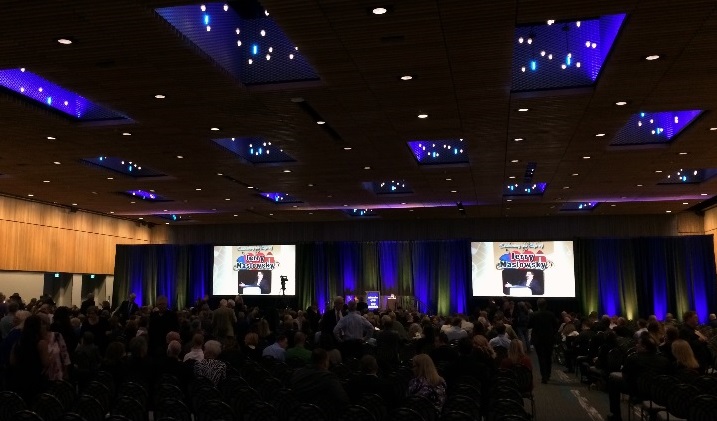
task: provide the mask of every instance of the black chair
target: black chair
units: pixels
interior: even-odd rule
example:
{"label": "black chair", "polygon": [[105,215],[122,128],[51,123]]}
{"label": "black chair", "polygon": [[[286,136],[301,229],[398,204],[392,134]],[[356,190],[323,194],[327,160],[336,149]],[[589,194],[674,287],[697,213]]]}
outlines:
{"label": "black chair", "polygon": [[405,400],[401,406],[407,407],[416,410],[422,417],[426,421],[436,421],[440,415],[438,411],[431,401],[426,398],[422,396],[416,395],[411,395]]}
{"label": "black chair", "polygon": [[358,403],[369,410],[373,414],[377,421],[381,421],[386,418],[388,411],[385,403],[383,399],[379,395],[367,393],[361,396]]}
{"label": "black chair", "polygon": [[513,370],[505,368],[498,368],[495,374],[496,380],[499,378],[507,378],[515,380],[517,380],[515,372]]}
{"label": "black chair", "polygon": [[144,407],[146,407],[148,400],[148,394],[147,390],[144,386],[139,383],[135,382],[124,382],[120,387],[117,393],[118,398],[125,396],[130,397],[136,400]]}
{"label": "black chair", "polygon": [[673,386],[668,399],[667,409],[670,414],[678,418],[686,418],[689,416],[690,404],[690,399],[695,396],[699,395],[699,390],[695,387],[691,385],[679,383],[674,385]]}
{"label": "black chair", "polygon": [[160,418],[154,420],[156,421],[178,421],[180,420],[170,417],[164,417]]}
{"label": "black chair", "polygon": [[482,395],[480,387],[477,387],[473,385],[467,384],[457,384],[459,385],[452,387],[454,388],[449,388],[449,396],[455,395],[459,395],[468,396],[473,398],[479,401]]}
{"label": "black chair", "polygon": [[535,399],[533,393],[533,375],[532,370],[525,366],[521,365],[516,365],[513,369],[516,374],[517,378],[518,389],[521,394],[523,398],[529,399],[531,403],[531,415],[534,420],[536,418],[535,405]]}
{"label": "black chair", "polygon": [[300,358],[296,357],[288,357],[285,362],[290,367],[296,369],[305,367],[307,365],[306,361]]}
{"label": "black chair", "polygon": [[691,421],[717,421],[717,396],[705,394],[695,397],[690,403],[689,415],[688,419]]}
{"label": "black chair", "polygon": [[704,375],[697,378],[692,384],[699,389],[701,393],[711,395],[717,396],[717,376],[713,375]]}
{"label": "black chair", "polygon": [[236,414],[242,414],[255,402],[262,400],[260,395],[253,388],[247,387],[240,387],[237,391],[236,395],[232,397],[231,404]]}
{"label": "black chair", "polygon": [[231,402],[235,396],[239,393],[241,388],[249,387],[249,384],[242,377],[238,376],[228,376],[220,383],[219,388],[221,390],[224,402]]}
{"label": "black chair", "polygon": [[316,405],[307,403],[302,403],[296,407],[291,415],[289,416],[288,421],[329,421],[330,419],[324,412],[321,408]]}
{"label": "black chair", "polygon": [[74,386],[66,381],[58,380],[60,381],[53,381],[48,388],[48,392],[57,398],[60,402],[65,410],[65,411],[69,411],[73,407],[75,399],[77,394]]}
{"label": "black chair", "polygon": [[394,410],[390,415],[390,419],[393,421],[426,421],[420,413],[413,409],[405,407],[399,407]]}
{"label": "black chair", "polygon": [[192,421],[191,411],[184,402],[176,399],[164,399],[158,402],[154,412],[155,418],[171,418],[177,421]]}
{"label": "black chair", "polygon": [[88,421],[103,421],[105,417],[106,412],[99,400],[92,396],[83,394],[77,400],[74,407],[73,412],[79,415]]}
{"label": "black chair", "polygon": [[460,395],[455,395],[448,398],[443,408],[443,413],[454,411],[468,414],[469,415],[476,419],[480,419],[481,413],[480,400],[477,400],[468,396]]}
{"label": "black chair", "polygon": [[523,397],[521,393],[517,389],[507,386],[497,386],[493,388],[491,398],[491,402],[494,402],[498,400],[511,400],[523,406]]}
{"label": "black chair", "polygon": [[45,421],[41,416],[30,410],[20,410],[13,415],[13,420],[26,421]]}
{"label": "black chair", "polygon": [[263,401],[257,401],[250,405],[247,409],[243,416],[243,421],[280,421],[280,416],[276,408],[268,403]]}
{"label": "black chair", "polygon": [[169,383],[161,383],[156,387],[154,395],[154,399],[155,405],[159,402],[165,399],[171,399],[184,400],[184,395],[181,389],[177,386],[173,384]]}
{"label": "black chair", "polygon": [[92,380],[98,381],[104,385],[109,389],[112,396],[114,396],[116,392],[115,387],[115,382],[113,377],[111,373],[104,371],[98,371],[93,373]]}
{"label": "black chair", "polygon": [[440,421],[471,421],[480,420],[480,418],[477,418],[467,413],[460,411],[450,410],[452,411],[444,411],[441,416]]}
{"label": "black chair", "polygon": [[268,402],[272,401],[274,396],[282,387],[282,383],[276,378],[271,377],[265,379],[261,384],[258,391],[263,400]]}
{"label": "black chair", "polygon": [[298,400],[291,389],[283,388],[277,391],[272,399],[271,404],[273,405],[281,420],[287,420],[289,416],[295,407],[299,405],[300,402]]}
{"label": "black chair", "polygon": [[41,417],[45,421],[56,421],[65,411],[60,401],[54,396],[47,393],[41,393],[36,399],[32,406],[32,411]]}
{"label": "black chair", "polygon": [[500,415],[493,419],[495,421],[530,421],[530,417],[526,414],[525,415],[513,414],[502,414],[504,415]]}
{"label": "black chair", "polygon": [[199,407],[199,411],[195,415],[195,419],[198,421],[218,421],[216,420],[233,421],[235,418],[235,414],[231,407],[227,404],[219,400],[210,400],[205,402]]}
{"label": "black chair", "polygon": [[507,399],[498,399],[492,403],[490,410],[490,415],[489,419],[497,421],[497,416],[510,415],[515,415],[521,417],[526,417],[528,416],[523,407],[521,397],[521,403],[516,402],[515,400]]}
{"label": "black chair", "polygon": [[194,389],[191,395],[192,408],[193,408],[195,414],[197,414],[200,408],[204,402],[215,400],[216,401],[222,401],[222,395],[220,391],[212,386],[201,386],[201,387]]}
{"label": "black chair", "polygon": [[130,419],[121,415],[111,415],[106,418],[105,417],[105,421],[131,421]]}
{"label": "black chair", "polygon": [[85,418],[80,415],[73,412],[66,412],[57,420],[60,421],[87,421]]}
{"label": "black chair", "polygon": [[105,412],[109,411],[112,399],[112,394],[108,387],[104,384],[98,381],[90,381],[87,385],[82,391],[82,394],[94,397],[101,405]]}
{"label": "black chair", "polygon": [[25,402],[19,395],[14,392],[10,391],[0,391],[0,421],[12,421],[14,414],[27,408]]}
{"label": "black chair", "polygon": [[346,407],[341,414],[338,419],[340,421],[377,421],[375,417],[372,412],[368,409],[360,405],[353,404]]}
{"label": "black chair", "polygon": [[122,396],[117,399],[111,412],[112,415],[118,415],[123,416],[132,421],[144,421],[147,417],[147,411],[141,403],[135,399],[129,396]]}

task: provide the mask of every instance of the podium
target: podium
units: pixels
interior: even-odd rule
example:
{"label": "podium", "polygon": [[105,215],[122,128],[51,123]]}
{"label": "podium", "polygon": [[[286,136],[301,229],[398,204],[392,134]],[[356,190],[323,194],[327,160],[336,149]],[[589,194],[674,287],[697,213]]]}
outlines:
{"label": "podium", "polygon": [[261,295],[261,288],[256,286],[246,286],[248,287],[243,287],[242,295]]}
{"label": "podium", "polygon": [[523,286],[514,286],[509,288],[509,295],[512,296],[531,296],[533,295],[532,291],[529,287]]}
{"label": "podium", "polygon": [[395,311],[397,308],[397,300],[394,296],[393,298],[389,297],[388,297],[386,301],[386,306],[387,310],[390,310]]}

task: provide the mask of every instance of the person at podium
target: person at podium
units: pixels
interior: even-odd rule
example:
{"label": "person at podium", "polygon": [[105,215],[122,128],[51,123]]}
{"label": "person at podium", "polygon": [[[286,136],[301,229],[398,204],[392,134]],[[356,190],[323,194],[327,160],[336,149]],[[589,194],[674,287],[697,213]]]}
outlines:
{"label": "person at podium", "polygon": [[271,280],[264,279],[264,275],[262,271],[256,271],[257,280],[252,283],[239,282],[240,291],[243,291],[243,288],[250,287],[258,287],[262,294],[269,294],[271,291]]}
{"label": "person at podium", "polygon": [[504,285],[506,289],[514,287],[526,287],[530,289],[532,293],[531,295],[544,295],[544,287],[542,279],[536,279],[532,270],[525,273],[525,281],[514,284],[507,282]]}

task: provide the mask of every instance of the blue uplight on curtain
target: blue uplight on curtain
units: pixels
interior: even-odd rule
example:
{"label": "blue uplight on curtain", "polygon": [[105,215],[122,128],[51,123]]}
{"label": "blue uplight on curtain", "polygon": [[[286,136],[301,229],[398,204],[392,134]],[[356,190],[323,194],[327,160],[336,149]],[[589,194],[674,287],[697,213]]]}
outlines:
{"label": "blue uplight on curtain", "polygon": [[400,261],[400,244],[396,242],[378,242],[379,258],[379,268],[381,288],[381,295],[398,294],[398,277]]}
{"label": "blue uplight on curtain", "polygon": [[599,307],[603,313],[610,315],[615,315],[619,313],[620,309],[620,297],[621,293],[620,282],[621,276],[619,263],[621,260],[619,244],[619,240],[600,240],[596,247],[597,257],[597,273],[598,277],[600,302]]}

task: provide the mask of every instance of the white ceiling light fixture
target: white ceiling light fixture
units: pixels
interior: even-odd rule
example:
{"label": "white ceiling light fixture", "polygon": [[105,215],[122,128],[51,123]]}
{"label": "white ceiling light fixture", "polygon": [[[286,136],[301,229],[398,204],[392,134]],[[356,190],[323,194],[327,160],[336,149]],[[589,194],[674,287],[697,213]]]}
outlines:
{"label": "white ceiling light fixture", "polygon": [[598,133],[594,136],[599,137],[604,137],[605,135],[605,133]]}
{"label": "white ceiling light fixture", "polygon": [[388,9],[384,7],[377,7],[372,9],[372,13],[375,15],[382,15],[387,13],[388,11]]}
{"label": "white ceiling light fixture", "polygon": [[627,102],[625,101],[617,101],[615,104],[618,106],[622,106],[627,105]]}
{"label": "white ceiling light fixture", "polygon": [[649,55],[645,57],[646,60],[651,61],[657,60],[661,57],[658,55]]}
{"label": "white ceiling light fixture", "polygon": [[521,112],[525,112],[529,111],[529,108],[520,108],[516,111]]}
{"label": "white ceiling light fixture", "polygon": [[424,113],[420,113],[416,116],[420,119],[424,119],[428,118],[428,114]]}
{"label": "white ceiling light fixture", "polygon": [[57,39],[57,42],[63,45],[70,45],[74,42],[71,39],[67,38],[61,38]]}
{"label": "white ceiling light fixture", "polygon": [[166,98],[165,95],[161,94],[159,94],[155,95],[155,98],[158,99],[164,99]]}
{"label": "white ceiling light fixture", "polygon": [[408,81],[413,79],[413,76],[411,75],[404,75],[400,77],[400,80],[404,81]]}

